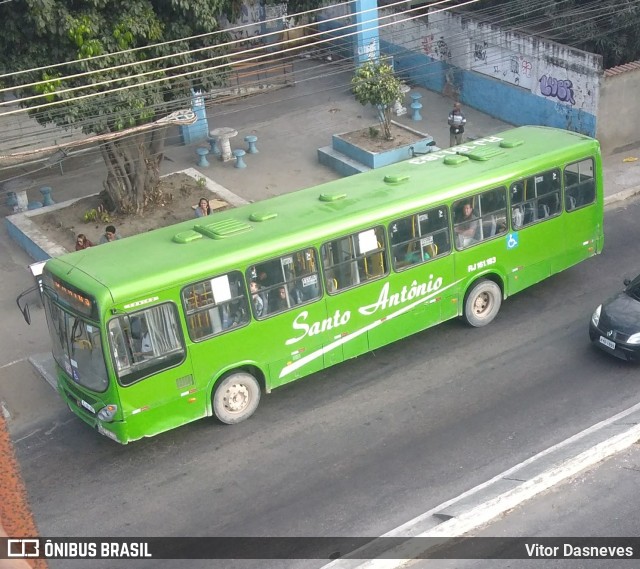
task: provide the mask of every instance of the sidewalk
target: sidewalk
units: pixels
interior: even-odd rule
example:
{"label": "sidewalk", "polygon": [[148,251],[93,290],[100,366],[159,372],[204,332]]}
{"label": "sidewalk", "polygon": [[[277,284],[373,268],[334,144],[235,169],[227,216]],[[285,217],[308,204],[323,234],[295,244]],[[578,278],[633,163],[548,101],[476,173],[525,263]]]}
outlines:
{"label": "sidewalk", "polygon": [[[249,201],[256,201],[336,179],[339,175],[318,162],[317,149],[330,144],[332,135],[375,125],[377,121],[373,108],[359,105],[350,91],[351,72],[341,70],[340,66],[303,60],[296,63],[296,85],[226,102],[212,104],[208,109],[208,129],[229,126],[238,131],[238,136],[231,140],[232,148],[247,148],[243,137],[251,133],[257,136],[259,153],[245,156],[246,169],[235,169],[232,162],[223,163],[212,159],[209,168],[203,168],[201,172],[237,195]],[[94,148],[81,155],[70,157],[63,162],[63,174],[57,166],[48,168],[36,165],[25,168],[0,170],[0,188],[17,185],[28,188],[29,200],[40,200],[39,187],[52,186],[52,198],[58,203],[100,192],[106,171],[100,152]],[[411,90],[422,93],[422,121],[412,121],[411,111],[393,120],[432,136],[437,146],[447,147],[449,139],[447,117],[453,101],[436,93],[420,88]],[[640,161],[622,162],[625,157],[640,157],[640,140],[638,146],[620,154],[604,157],[605,196],[608,202],[620,198],[624,199],[640,190]],[[181,146],[178,127],[169,129],[162,174],[197,166],[196,145]],[[510,127],[506,123],[470,108],[462,108],[467,118],[466,136],[471,139],[493,134]],[[1,131],[14,134],[8,120],[0,118]],[[47,143],[47,130],[42,130],[34,140],[39,144]],[[405,107],[412,101],[407,93],[405,97]],[[5,205],[3,214],[11,213]]]}

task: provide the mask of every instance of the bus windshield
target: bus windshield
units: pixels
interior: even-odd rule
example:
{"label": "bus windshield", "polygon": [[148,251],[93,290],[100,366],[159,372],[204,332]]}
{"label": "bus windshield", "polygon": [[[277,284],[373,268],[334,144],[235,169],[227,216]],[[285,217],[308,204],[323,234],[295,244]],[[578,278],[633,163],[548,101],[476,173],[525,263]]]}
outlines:
{"label": "bus windshield", "polygon": [[52,342],[54,358],[60,367],[78,384],[97,392],[104,392],[108,386],[108,377],[103,352],[99,328],[75,315],[65,311],[45,295],[44,300],[48,326]]}

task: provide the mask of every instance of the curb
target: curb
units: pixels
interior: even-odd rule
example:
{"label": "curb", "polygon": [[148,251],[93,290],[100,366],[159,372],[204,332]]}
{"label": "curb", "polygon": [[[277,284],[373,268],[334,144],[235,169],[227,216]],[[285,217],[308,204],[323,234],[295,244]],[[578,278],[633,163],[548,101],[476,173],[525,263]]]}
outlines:
{"label": "curb", "polygon": [[[395,548],[386,551],[382,557],[367,560],[346,558],[332,561],[321,569],[397,569],[417,560],[424,559],[427,550],[484,526],[499,516],[554,486],[628,448],[640,440],[640,403],[586,429],[503,472],[486,482],[430,510],[380,537],[406,537],[407,541]],[[410,538],[434,538],[427,547],[422,540]]]}
{"label": "curb", "polygon": [[57,384],[57,380],[55,368],[55,363],[51,352],[46,352],[44,353],[34,354],[28,357],[28,360],[36,370],[45,380],[56,393],[58,392]]}
{"label": "curb", "polygon": [[636,186],[619,192],[612,195],[604,198],[604,205],[605,207],[614,203],[628,199],[640,193],[640,186]]}
{"label": "curb", "polygon": [[[66,207],[88,196],[84,196],[49,206],[7,216],[4,221],[10,237],[35,261],[45,261],[50,258],[59,256],[69,252],[62,246],[48,239],[30,219],[35,216],[42,215],[55,210]],[[192,167],[174,172],[170,174],[185,174],[197,180],[201,178],[205,178],[205,185],[208,190],[218,195],[235,207],[248,203],[248,202]]]}

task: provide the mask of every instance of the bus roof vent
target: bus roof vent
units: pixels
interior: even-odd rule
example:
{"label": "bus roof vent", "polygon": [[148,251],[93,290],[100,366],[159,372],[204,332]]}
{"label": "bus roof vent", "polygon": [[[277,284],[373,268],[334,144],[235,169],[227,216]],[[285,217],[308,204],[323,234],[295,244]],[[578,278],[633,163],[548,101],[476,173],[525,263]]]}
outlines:
{"label": "bus roof vent", "polygon": [[319,195],[319,200],[325,202],[333,202],[341,200],[346,198],[348,194],[344,193],[323,193]]}
{"label": "bus roof vent", "polygon": [[173,240],[175,243],[185,244],[193,241],[202,238],[202,234],[195,232],[197,231],[189,230],[187,231],[181,232],[174,235]]}
{"label": "bus roof vent", "polygon": [[250,220],[256,222],[262,222],[270,220],[276,218],[278,214],[274,212],[263,211],[261,212],[256,212],[252,213],[249,217]]}
{"label": "bus roof vent", "polygon": [[227,220],[216,221],[208,223],[198,224],[194,225],[193,229],[197,232],[213,239],[221,239],[232,236],[236,234],[251,230],[251,226],[246,223],[245,222],[233,219],[225,219]]}
{"label": "bus roof vent", "polygon": [[469,158],[467,156],[459,155],[449,155],[444,157],[443,161],[445,165],[456,166],[464,163],[469,161]]}
{"label": "bus roof vent", "polygon": [[483,147],[485,148],[475,148],[470,151],[459,151],[458,153],[463,156],[466,156],[470,159],[476,161],[486,161],[493,157],[498,156],[505,152],[499,148]]}
{"label": "bus roof vent", "polygon": [[384,178],[384,182],[391,185],[397,185],[408,181],[410,176],[406,175],[386,175]]}
{"label": "bus roof vent", "polygon": [[514,148],[522,145],[525,142],[522,140],[504,140],[500,142],[499,146],[503,148]]}

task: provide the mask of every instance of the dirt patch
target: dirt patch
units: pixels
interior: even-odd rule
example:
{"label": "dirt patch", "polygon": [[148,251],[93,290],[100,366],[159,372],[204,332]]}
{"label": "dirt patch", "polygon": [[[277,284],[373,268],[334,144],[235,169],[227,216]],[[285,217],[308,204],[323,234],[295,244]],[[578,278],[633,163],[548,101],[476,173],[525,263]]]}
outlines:
{"label": "dirt patch", "polygon": [[85,214],[100,207],[102,203],[97,195],[80,199],[69,206],[31,217],[35,225],[52,241],[62,246],[69,251],[74,250],[76,235],[83,232],[94,244],[98,243],[107,225],[114,225],[121,236],[126,237],[194,218],[194,206],[198,204],[200,197],[206,197],[210,200],[215,211],[221,211],[232,207],[219,196],[204,188],[191,176],[181,173],[177,173],[162,177],[160,186],[164,198],[161,203],[152,205],[141,215],[131,215],[109,214],[109,220],[85,222]]}
{"label": "dirt patch", "polygon": [[[382,128],[378,125],[339,135],[343,139],[367,151],[375,153],[392,150],[402,146],[413,144],[425,138],[425,136],[414,133],[393,123],[390,128],[392,139],[388,140],[384,139]],[[378,132],[377,136],[373,136],[375,131]]]}

